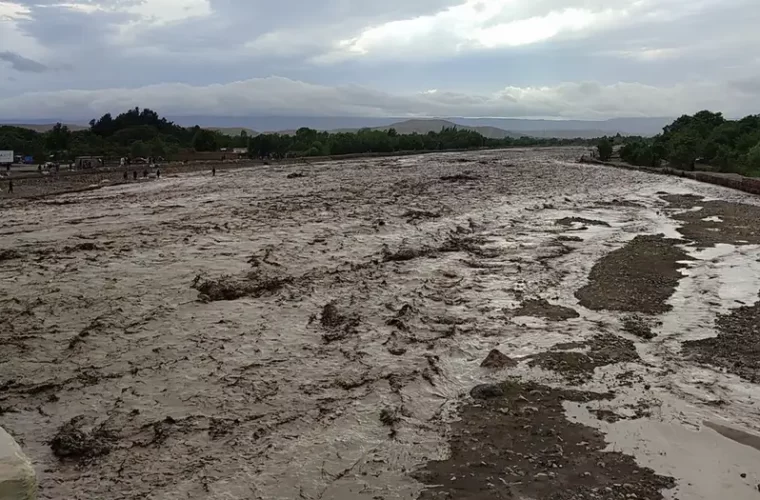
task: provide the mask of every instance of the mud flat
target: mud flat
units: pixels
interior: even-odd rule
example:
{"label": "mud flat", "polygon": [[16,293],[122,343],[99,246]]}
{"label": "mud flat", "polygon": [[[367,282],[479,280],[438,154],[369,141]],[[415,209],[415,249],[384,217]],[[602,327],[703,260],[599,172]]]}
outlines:
{"label": "mud flat", "polygon": [[574,163],[581,151],[572,148],[441,154],[265,166],[184,174],[43,199],[3,199],[0,251],[0,422],[35,464],[40,498],[177,499],[377,499],[416,498],[677,499],[758,498],[760,428],[756,318],[760,276],[760,240],[752,223],[759,205],[755,198],[691,180]]}
{"label": "mud flat", "polygon": [[673,292],[682,276],[678,271],[689,257],[684,251],[677,246],[678,240],[666,239],[659,235],[638,236],[620,249],[610,253],[595,264],[591,271],[588,285],[578,291],[576,295],[581,305],[594,310],[612,310],[648,313],[665,313],[669,308],[667,300]]}

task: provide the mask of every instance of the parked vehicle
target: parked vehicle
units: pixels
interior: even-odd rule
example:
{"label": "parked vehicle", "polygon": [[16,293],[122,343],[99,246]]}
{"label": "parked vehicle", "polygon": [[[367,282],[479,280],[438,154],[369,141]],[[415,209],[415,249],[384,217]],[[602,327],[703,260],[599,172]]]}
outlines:
{"label": "parked vehicle", "polygon": [[0,165],[4,165],[3,166],[12,164],[14,161],[14,151],[12,150],[0,150]]}

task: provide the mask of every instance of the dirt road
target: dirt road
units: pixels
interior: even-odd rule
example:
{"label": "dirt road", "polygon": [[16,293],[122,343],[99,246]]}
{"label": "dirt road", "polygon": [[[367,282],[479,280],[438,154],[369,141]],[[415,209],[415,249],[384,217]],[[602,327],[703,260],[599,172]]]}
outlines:
{"label": "dirt road", "polygon": [[263,167],[181,176],[35,200],[3,200],[0,255],[0,421],[36,463],[43,498],[56,499],[556,499],[760,499],[759,377],[760,205],[756,198],[694,181],[573,163],[582,151],[570,148],[463,153]]}

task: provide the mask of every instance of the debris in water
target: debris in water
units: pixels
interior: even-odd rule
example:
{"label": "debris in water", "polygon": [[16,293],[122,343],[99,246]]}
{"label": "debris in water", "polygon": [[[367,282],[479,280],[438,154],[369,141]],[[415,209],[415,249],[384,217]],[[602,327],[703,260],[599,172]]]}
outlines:
{"label": "debris in water", "polygon": [[580,217],[564,217],[566,218],[559,219],[555,221],[555,224],[570,227],[575,223],[587,225],[593,225],[597,226],[610,227],[610,224],[604,221],[598,220],[589,219]]}
{"label": "debris in water", "polygon": [[467,173],[458,174],[445,176],[440,177],[440,180],[448,182],[459,182],[474,181],[479,180],[479,177]]}
{"label": "debris in water", "polygon": [[410,209],[405,212],[403,216],[407,221],[408,223],[412,223],[418,220],[434,219],[442,217],[442,213],[425,210]]}
{"label": "debris in water", "polygon": [[202,300],[209,302],[227,300],[235,300],[247,296],[257,298],[269,293],[274,293],[293,280],[289,277],[270,277],[254,270],[243,279],[239,279],[228,275],[215,279],[203,279],[198,275],[191,286],[198,291]]}
{"label": "debris in water", "polygon": [[500,385],[496,384],[483,384],[475,386],[471,389],[470,394],[472,398],[482,400],[500,397],[504,394],[502,389]]}
{"label": "debris in water", "polygon": [[511,310],[510,313],[513,316],[525,316],[540,317],[548,320],[557,322],[580,317],[578,312],[571,308],[554,304],[550,304],[546,299],[539,298],[537,299],[528,299],[523,301],[519,307]]}
{"label": "debris in water", "polygon": [[322,336],[323,340],[328,343],[335,341],[342,340],[356,333],[359,322],[359,318],[355,317],[350,317],[340,314],[337,307],[334,302],[330,302],[323,307],[320,319],[320,324],[326,331]]}
{"label": "debris in water", "polygon": [[51,448],[55,456],[61,459],[73,459],[80,460],[89,459],[106,454],[110,452],[110,446],[104,432],[97,430],[89,434],[84,429],[84,416],[77,416],[66,423],[62,425],[50,443]]}
{"label": "debris in water", "polygon": [[17,251],[13,249],[3,249],[1,250],[0,251],[0,261],[10,260],[15,259],[21,258],[21,254]]}
{"label": "debris in water", "polygon": [[554,350],[533,355],[529,365],[532,367],[537,366],[543,369],[557,372],[563,375],[570,383],[579,384],[589,380],[597,367],[619,363],[640,361],[640,358],[632,341],[610,334],[604,334],[593,338],[587,342],[581,343],[574,343],[568,346],[560,346],[573,348],[582,347],[588,347],[588,352],[571,352]]}
{"label": "debris in water", "polygon": [[632,315],[625,316],[621,319],[622,325],[622,329],[626,332],[646,340],[650,340],[656,337],[656,334],[652,332],[652,329],[647,320],[639,315],[634,314]]}
{"label": "debris in water", "polygon": [[480,366],[485,368],[498,369],[514,367],[518,365],[518,362],[496,349],[492,349],[482,362]]}
{"label": "debris in water", "polygon": [[409,261],[417,258],[431,255],[434,251],[433,249],[426,247],[415,248],[403,246],[393,253],[386,247],[383,248],[383,260],[386,262],[400,262]]}
{"label": "debris in water", "polygon": [[390,428],[389,435],[391,438],[395,438],[397,431],[396,427],[397,423],[401,421],[398,409],[383,408],[380,413],[380,420],[382,424]]}
{"label": "debris in water", "polygon": [[95,243],[91,242],[85,242],[71,246],[66,246],[62,249],[63,253],[73,253],[79,251],[88,251],[101,250]]}

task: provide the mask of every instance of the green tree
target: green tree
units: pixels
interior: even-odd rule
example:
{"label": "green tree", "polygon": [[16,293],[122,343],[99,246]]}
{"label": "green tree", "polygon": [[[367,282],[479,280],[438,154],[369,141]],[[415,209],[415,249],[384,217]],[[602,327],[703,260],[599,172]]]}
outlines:
{"label": "green tree", "polygon": [[47,150],[52,153],[68,150],[71,142],[71,133],[68,127],[57,122],[52,129],[45,133],[45,146]]}
{"label": "green tree", "polygon": [[597,146],[597,150],[599,157],[602,161],[606,161],[610,159],[612,155],[613,151],[613,143],[609,138],[605,137],[598,141]]}
{"label": "green tree", "polygon": [[760,176],[760,141],[755,146],[748,151],[743,160],[743,166],[746,174],[754,176]]}
{"label": "green tree", "polygon": [[694,169],[696,160],[700,156],[701,142],[699,135],[694,130],[688,129],[683,129],[672,135],[668,144],[668,160],[671,165],[680,168]]}
{"label": "green tree", "polygon": [[132,158],[143,157],[149,156],[149,146],[143,141],[139,140],[131,144],[129,151]]}
{"label": "green tree", "polygon": [[156,157],[167,157],[167,146],[159,137],[155,137],[149,144],[148,148],[151,156]]}
{"label": "green tree", "polygon": [[197,127],[192,139],[192,147],[197,151],[203,152],[206,151],[216,151],[218,147],[217,142],[216,134],[212,131]]}

